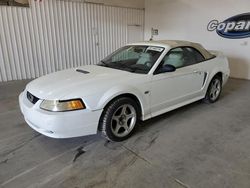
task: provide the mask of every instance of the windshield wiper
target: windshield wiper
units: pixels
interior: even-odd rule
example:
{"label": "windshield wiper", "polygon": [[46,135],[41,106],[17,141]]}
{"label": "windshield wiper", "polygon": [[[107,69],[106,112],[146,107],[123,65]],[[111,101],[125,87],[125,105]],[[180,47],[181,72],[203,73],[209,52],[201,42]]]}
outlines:
{"label": "windshield wiper", "polygon": [[114,68],[121,70],[132,72],[133,70],[131,67],[123,63],[119,62],[115,62],[114,64]]}
{"label": "windshield wiper", "polygon": [[98,64],[98,65],[107,67],[121,70],[131,72],[135,72],[139,70],[141,70],[141,71],[143,70],[137,67],[131,67],[127,65],[120,62],[112,62],[112,63],[111,65],[102,60],[100,62],[103,64]]}
{"label": "windshield wiper", "polygon": [[102,60],[100,61],[103,65],[98,64],[98,65],[103,66],[104,65],[106,67],[110,67],[109,64],[108,64],[104,61]]}
{"label": "windshield wiper", "polygon": [[130,67],[131,72],[136,72],[138,70],[143,70],[137,67]]}

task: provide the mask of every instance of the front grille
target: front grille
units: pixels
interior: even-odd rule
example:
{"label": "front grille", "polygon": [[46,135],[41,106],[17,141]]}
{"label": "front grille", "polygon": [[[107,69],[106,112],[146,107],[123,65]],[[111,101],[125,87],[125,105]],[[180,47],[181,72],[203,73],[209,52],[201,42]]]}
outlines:
{"label": "front grille", "polygon": [[27,99],[33,104],[34,104],[40,99],[38,98],[30,93],[30,92],[27,91]]}

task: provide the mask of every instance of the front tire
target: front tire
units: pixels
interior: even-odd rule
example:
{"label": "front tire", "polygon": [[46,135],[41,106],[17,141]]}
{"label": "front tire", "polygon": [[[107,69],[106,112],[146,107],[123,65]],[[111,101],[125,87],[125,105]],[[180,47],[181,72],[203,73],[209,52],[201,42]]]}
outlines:
{"label": "front tire", "polygon": [[216,75],[211,81],[210,83],[205,97],[204,100],[207,103],[212,103],[216,102],[219,98],[222,90],[222,80],[220,76],[218,75]]}
{"label": "front tire", "polygon": [[135,129],[139,112],[137,103],[133,100],[130,98],[124,97],[116,99],[112,102],[105,108],[101,118],[99,126],[103,136],[107,139],[111,141],[118,141],[116,142],[122,141],[126,139],[132,135]]}

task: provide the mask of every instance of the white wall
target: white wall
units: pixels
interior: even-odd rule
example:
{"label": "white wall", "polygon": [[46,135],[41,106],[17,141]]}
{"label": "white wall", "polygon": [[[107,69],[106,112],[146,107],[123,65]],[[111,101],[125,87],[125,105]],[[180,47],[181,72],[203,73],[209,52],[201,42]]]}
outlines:
{"label": "white wall", "polygon": [[89,64],[94,64],[114,50],[124,45],[128,42],[128,26],[140,25],[142,35],[143,34],[144,22],[144,10],[136,8],[127,8],[88,3],[84,3],[78,0],[73,1],[49,0],[37,1],[31,0],[30,8],[14,7],[0,6],[0,81],[4,81],[22,79],[33,78],[63,69]]}
{"label": "white wall", "polygon": [[238,1],[232,0],[209,0],[211,1],[199,0],[145,0],[145,40],[149,39],[151,34],[151,27],[159,29],[159,35],[153,38],[156,40],[159,39],[177,39],[195,41],[200,43],[208,49],[219,50],[223,51],[229,58],[231,71],[231,77],[250,79],[250,38],[242,39],[226,39],[219,36],[214,32],[207,32],[207,25],[211,20],[216,19],[223,21],[232,16],[243,13],[249,12],[250,2],[249,0],[242,0]]}

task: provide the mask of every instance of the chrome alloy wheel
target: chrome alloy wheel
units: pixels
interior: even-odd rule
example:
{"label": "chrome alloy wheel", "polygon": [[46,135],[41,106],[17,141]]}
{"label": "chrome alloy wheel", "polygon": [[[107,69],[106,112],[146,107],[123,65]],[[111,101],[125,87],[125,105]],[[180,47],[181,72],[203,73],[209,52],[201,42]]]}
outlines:
{"label": "chrome alloy wheel", "polygon": [[211,84],[211,89],[209,94],[211,99],[211,100],[215,101],[219,96],[221,91],[221,81],[218,79],[214,79]]}
{"label": "chrome alloy wheel", "polygon": [[121,105],[115,112],[112,117],[111,124],[111,129],[114,135],[118,137],[124,137],[128,135],[133,129],[136,123],[136,121],[137,117],[135,108],[132,105],[128,104],[123,104],[125,105]]}

